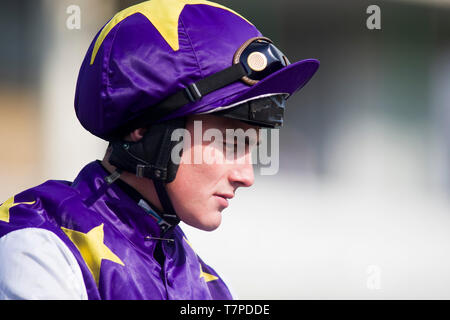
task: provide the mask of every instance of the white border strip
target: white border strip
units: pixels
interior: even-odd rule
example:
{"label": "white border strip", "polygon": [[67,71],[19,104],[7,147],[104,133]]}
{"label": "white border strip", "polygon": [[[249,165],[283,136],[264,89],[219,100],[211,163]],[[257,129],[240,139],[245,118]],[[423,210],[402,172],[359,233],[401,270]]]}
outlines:
{"label": "white border strip", "polygon": [[216,112],[232,108],[244,103],[246,103],[246,102],[258,99],[269,97],[276,95],[285,95],[287,99],[288,96],[289,98],[289,94],[287,93],[269,93],[271,94],[266,94],[258,96],[237,102],[231,105],[220,107],[210,110],[206,112],[198,113],[196,114],[207,114]]}

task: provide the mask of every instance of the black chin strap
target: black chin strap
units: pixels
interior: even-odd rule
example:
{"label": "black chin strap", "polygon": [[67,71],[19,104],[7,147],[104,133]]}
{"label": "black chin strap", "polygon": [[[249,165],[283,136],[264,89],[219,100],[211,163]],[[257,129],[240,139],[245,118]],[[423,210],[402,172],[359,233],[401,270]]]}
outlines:
{"label": "black chin strap", "polygon": [[179,118],[167,121],[163,124],[159,124],[150,126],[142,139],[137,142],[128,142],[121,140],[115,140],[111,142],[112,150],[109,161],[113,165],[122,170],[134,173],[139,177],[149,178],[153,181],[158,197],[163,208],[161,217],[164,221],[160,226],[163,232],[176,225],[180,222],[169,196],[167,192],[167,183],[174,181],[179,164],[173,162],[171,156],[173,148],[179,143],[183,143],[183,141],[172,141],[172,135],[174,131],[181,128],[185,128],[185,118]]}
{"label": "black chin strap", "polygon": [[173,206],[169,196],[167,192],[167,185],[159,180],[153,180],[154,184],[161,204],[163,208],[162,218],[170,226],[164,225],[160,226],[163,232],[169,228],[175,226],[179,224],[180,220]]}
{"label": "black chin strap", "polygon": [[[177,225],[180,221],[180,220],[173,206],[170,198],[167,191],[167,184],[161,179],[153,179],[153,182],[158,195],[158,197],[163,208],[163,212],[162,217],[166,222],[172,226]],[[167,164],[171,161],[170,158],[172,151],[173,145],[171,141],[171,135],[173,130],[164,130],[164,134],[158,156],[157,155],[156,167],[167,167]],[[164,227],[165,226],[161,226],[162,232],[166,231]]]}

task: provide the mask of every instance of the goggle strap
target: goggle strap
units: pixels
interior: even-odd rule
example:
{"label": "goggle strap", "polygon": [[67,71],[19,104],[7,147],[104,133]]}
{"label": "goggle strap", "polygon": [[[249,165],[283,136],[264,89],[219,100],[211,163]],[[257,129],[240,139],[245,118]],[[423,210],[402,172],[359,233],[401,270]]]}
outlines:
{"label": "goggle strap", "polygon": [[202,95],[206,95],[224,87],[239,80],[244,76],[248,75],[248,73],[244,66],[240,63],[239,63],[203,79],[195,83]]}
{"label": "goggle strap", "polygon": [[[116,132],[117,136],[131,131],[137,128],[145,126],[150,124],[148,119],[160,119],[175,112],[175,111],[189,103],[199,101],[204,96],[224,87],[241,79],[248,74],[246,69],[240,62],[230,67],[191,84],[186,88],[170,96],[155,106],[148,108],[145,112]],[[157,120],[152,122],[157,122]]]}

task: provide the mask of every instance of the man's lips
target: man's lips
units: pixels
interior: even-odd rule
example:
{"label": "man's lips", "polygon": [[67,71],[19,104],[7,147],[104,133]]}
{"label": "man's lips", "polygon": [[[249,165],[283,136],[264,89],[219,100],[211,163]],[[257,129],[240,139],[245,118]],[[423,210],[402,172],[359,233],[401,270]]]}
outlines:
{"label": "man's lips", "polygon": [[229,193],[225,194],[226,193],[222,194],[214,194],[217,196],[223,197],[223,198],[227,199],[231,199],[235,196],[234,195],[233,193]]}
{"label": "man's lips", "polygon": [[218,199],[219,203],[225,208],[229,206],[228,199],[232,199],[234,196],[234,194],[214,194],[215,198]]}

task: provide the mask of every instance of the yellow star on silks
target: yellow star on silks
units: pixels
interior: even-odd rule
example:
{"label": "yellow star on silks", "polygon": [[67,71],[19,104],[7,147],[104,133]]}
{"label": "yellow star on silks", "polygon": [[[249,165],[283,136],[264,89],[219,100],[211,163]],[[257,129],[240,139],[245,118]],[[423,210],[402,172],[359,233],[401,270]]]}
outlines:
{"label": "yellow star on silks", "polygon": [[200,266],[200,278],[204,277],[205,282],[208,282],[213,281],[218,279],[219,278],[211,274],[207,273],[203,271],[201,265]]}
{"label": "yellow star on silks", "polygon": [[[218,279],[219,278],[211,274],[204,272],[200,263],[200,278],[204,278],[205,282],[208,282],[213,281]],[[195,253],[194,249],[193,249],[191,244],[190,243],[186,238],[187,237],[183,237],[183,238],[185,241],[191,248],[194,252]]]}
{"label": "yellow star on silks", "polygon": [[75,245],[86,263],[94,278],[98,287],[99,282],[101,263],[103,259],[109,260],[124,266],[124,264],[121,259],[114,254],[104,243],[104,237],[103,224],[102,224],[85,233],[61,227],[61,228]]}
{"label": "yellow star on silks", "polygon": [[0,207],[0,221],[5,221],[3,222],[9,223],[10,219],[10,209],[15,206],[23,204],[31,205],[37,202],[36,201],[30,202],[28,202],[14,203],[14,197],[11,197],[11,198],[4,202]]}
{"label": "yellow star on silks", "polygon": [[140,13],[146,17],[149,20],[171,47],[174,51],[178,51],[179,47],[178,30],[179,18],[183,10],[186,5],[199,5],[201,4],[219,8],[226,10],[235,14],[251,24],[249,21],[234,11],[221,5],[205,0],[151,0],[130,7],[119,12],[105,25],[97,39],[93,49],[90,65],[94,63],[96,55],[104,40],[109,33],[115,26],[128,17],[136,13]]}

